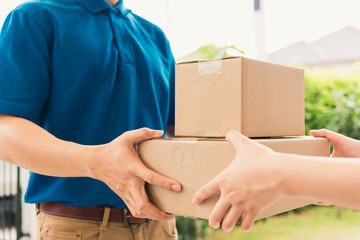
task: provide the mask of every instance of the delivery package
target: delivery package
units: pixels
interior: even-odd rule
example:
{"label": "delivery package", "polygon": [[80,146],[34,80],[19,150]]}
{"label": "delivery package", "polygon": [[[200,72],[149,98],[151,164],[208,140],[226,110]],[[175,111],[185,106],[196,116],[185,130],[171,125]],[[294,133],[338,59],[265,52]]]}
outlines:
{"label": "delivery package", "polygon": [[242,57],[237,57],[218,60],[210,60],[180,63],[176,65],[175,102],[175,136],[184,137],[224,137],[229,130],[236,130],[249,137],[297,136],[301,136],[305,134],[304,111],[304,70],[250,59]]}
{"label": "delivery package", "polygon": [[[139,153],[140,157],[146,166],[155,171],[163,175],[171,178],[182,184],[182,191],[178,193],[167,190],[157,186],[149,185],[146,186],[148,195],[151,202],[160,209],[165,212],[175,215],[203,219],[207,220],[219,197],[219,194],[213,196],[199,205],[193,205],[192,200],[193,196],[202,186],[213,178],[221,171],[233,161],[235,154],[233,147],[224,139],[189,138],[187,139],[155,139],[142,142],[139,146]],[[267,139],[257,139],[256,141],[278,152],[317,156],[329,156],[330,152],[329,141],[324,138],[302,137],[287,137],[289,138]],[[258,219],[263,218],[284,212],[317,202],[316,200],[302,197],[284,197],[268,207],[262,212]]]}

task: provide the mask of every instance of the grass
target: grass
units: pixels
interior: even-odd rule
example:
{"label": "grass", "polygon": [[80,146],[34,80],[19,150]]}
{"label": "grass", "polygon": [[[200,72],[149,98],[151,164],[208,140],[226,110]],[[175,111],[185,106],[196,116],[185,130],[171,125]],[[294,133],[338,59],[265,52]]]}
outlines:
{"label": "grass", "polygon": [[260,221],[256,222],[251,231],[247,233],[242,232],[240,227],[236,227],[232,232],[226,233],[221,230],[216,230],[208,229],[205,239],[208,240],[214,239],[219,240],[230,240],[234,239],[249,240],[309,240],[353,240],[360,239],[360,212],[343,208],[339,217],[336,216],[336,207],[332,206],[330,207],[318,206],[316,207],[307,208],[299,213],[289,213],[269,218],[264,221]]}

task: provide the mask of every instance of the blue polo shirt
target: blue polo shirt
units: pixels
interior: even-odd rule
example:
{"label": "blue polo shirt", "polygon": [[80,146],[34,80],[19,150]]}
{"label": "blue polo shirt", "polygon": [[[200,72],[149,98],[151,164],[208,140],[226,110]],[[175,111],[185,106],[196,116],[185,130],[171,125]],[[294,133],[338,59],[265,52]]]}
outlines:
{"label": "blue polo shirt", "polygon": [[[162,31],[156,26],[133,13],[120,2],[117,7],[113,7],[104,0],[39,0],[22,4],[9,14],[2,28],[0,38],[0,113],[12,115],[27,119],[39,125],[58,138],[64,140],[86,145],[94,145],[108,143],[126,131],[146,127],[165,130],[166,126],[174,124],[174,74],[175,62],[167,39]],[[52,177],[31,173],[25,199],[29,203],[55,201],[74,206],[106,205],[116,207],[126,207],[123,201],[101,181],[85,177],[71,178]]]}

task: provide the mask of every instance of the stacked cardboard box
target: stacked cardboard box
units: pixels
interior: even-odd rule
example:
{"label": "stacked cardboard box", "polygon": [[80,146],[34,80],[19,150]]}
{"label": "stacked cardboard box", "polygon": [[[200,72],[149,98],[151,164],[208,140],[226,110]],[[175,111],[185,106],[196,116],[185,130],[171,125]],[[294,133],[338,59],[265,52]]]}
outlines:
{"label": "stacked cardboard box", "polygon": [[[234,151],[230,145],[224,138],[228,131],[234,129],[279,152],[318,156],[329,156],[329,143],[327,139],[308,137],[304,137],[304,73],[302,69],[292,68],[240,57],[217,60],[181,63],[176,65],[175,128],[176,139],[160,139],[145,141],[139,145],[139,154],[145,164],[153,170],[178,181],[182,184],[182,190],[179,194],[154,186],[147,186],[148,195],[151,201],[163,211],[177,215],[195,218],[207,219],[220,195],[213,196],[200,205],[194,205],[191,201],[194,194],[207,182],[214,177],[234,159]],[[313,203],[315,199],[294,197],[281,199],[266,209],[259,218],[263,218]]]}
{"label": "stacked cardboard box", "polygon": [[175,105],[175,136],[213,137],[224,137],[229,130],[237,130],[249,137],[296,136],[304,135],[304,70],[278,65],[245,58],[228,58],[228,59],[194,62],[179,63],[176,68]]}

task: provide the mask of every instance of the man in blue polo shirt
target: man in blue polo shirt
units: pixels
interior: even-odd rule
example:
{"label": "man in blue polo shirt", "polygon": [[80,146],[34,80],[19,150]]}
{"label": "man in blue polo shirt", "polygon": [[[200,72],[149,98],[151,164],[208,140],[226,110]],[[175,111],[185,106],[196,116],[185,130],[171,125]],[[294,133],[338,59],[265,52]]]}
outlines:
{"label": "man in blue polo shirt", "polygon": [[176,239],[176,231],[173,218],[149,203],[144,187],[146,182],[174,191],[181,191],[180,183],[147,169],[137,155],[137,143],[147,139],[161,137],[168,126],[174,124],[174,70],[175,64],[168,41],[159,28],[128,10],[121,0],[38,0],[21,5],[9,14],[2,28],[0,40],[0,159],[32,171],[25,198],[26,202],[37,203],[37,239],[57,239],[61,238],[90,240],[95,239]]}

